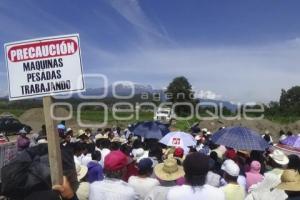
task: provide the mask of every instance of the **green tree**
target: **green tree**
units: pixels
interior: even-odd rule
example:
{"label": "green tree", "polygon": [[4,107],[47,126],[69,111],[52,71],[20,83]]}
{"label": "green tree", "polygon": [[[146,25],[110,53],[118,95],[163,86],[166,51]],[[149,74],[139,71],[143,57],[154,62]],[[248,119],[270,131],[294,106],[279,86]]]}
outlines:
{"label": "green tree", "polygon": [[[196,102],[194,98],[194,93],[192,90],[192,86],[186,78],[182,76],[173,79],[171,83],[169,84],[165,93],[168,98],[166,99],[170,102],[175,103],[180,103],[184,102],[187,103],[191,103],[192,106],[193,104],[193,109]],[[178,116],[185,116],[190,114],[191,113],[191,109],[190,107],[185,105],[180,105],[182,106],[177,106],[175,107],[175,111]]]}
{"label": "green tree", "polygon": [[295,86],[286,91],[282,89],[282,90],[279,103],[280,107],[280,111],[283,113],[295,115],[300,115],[300,86]]}

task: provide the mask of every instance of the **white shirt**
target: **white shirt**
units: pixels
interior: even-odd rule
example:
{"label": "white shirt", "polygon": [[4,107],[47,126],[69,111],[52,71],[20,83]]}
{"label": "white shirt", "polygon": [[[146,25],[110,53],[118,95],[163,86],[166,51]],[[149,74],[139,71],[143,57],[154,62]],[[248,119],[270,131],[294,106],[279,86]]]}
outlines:
{"label": "white shirt", "polygon": [[168,191],[173,187],[160,186],[155,186],[147,195],[144,200],[166,200],[166,195],[167,197]]}
{"label": "white shirt", "polygon": [[81,164],[85,166],[87,166],[90,161],[92,161],[92,158],[90,153],[89,153],[85,155],[84,154],[81,160]]}
{"label": "white shirt", "polygon": [[96,150],[99,150],[101,153],[101,158],[100,162],[101,166],[105,167],[104,166],[104,160],[106,156],[110,153],[110,150],[105,148],[103,149],[102,150],[97,148]]}
{"label": "white shirt", "polygon": [[135,200],[139,199],[137,194],[131,186],[127,183],[121,180],[115,179],[105,179],[102,181],[96,181],[91,184],[90,183],[90,187],[89,200]]}
{"label": "white shirt", "polygon": [[176,186],[170,189],[167,195],[167,200],[196,200],[200,199],[207,200],[213,199],[214,200],[225,200],[225,196],[223,191],[219,189],[209,185],[206,184],[200,187],[193,187],[188,185]]}
{"label": "white shirt", "polygon": [[157,179],[151,178],[141,178],[137,176],[131,176],[128,181],[128,184],[132,186],[137,193],[139,194],[140,198],[140,199],[144,199],[147,194],[154,186],[158,186],[159,185],[159,181]]}
{"label": "white shirt", "polygon": [[[240,175],[239,174],[237,181],[237,183],[245,189],[246,192],[246,178],[244,176]],[[223,179],[225,178],[221,178],[221,186],[223,186],[227,185],[227,182]]]}

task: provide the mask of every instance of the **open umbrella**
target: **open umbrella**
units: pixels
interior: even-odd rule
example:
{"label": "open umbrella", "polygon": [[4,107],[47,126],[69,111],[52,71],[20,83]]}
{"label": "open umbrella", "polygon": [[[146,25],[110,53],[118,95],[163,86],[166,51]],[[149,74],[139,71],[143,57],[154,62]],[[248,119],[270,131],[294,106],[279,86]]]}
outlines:
{"label": "open umbrella", "polygon": [[132,132],[136,135],[143,137],[147,139],[153,138],[154,139],[160,139],[164,136],[169,132],[168,125],[166,124],[161,123],[157,121],[145,121],[147,122],[142,122],[138,123],[133,127]]}
{"label": "open umbrella", "polygon": [[159,142],[168,146],[181,147],[186,148],[184,147],[194,146],[196,145],[196,141],[192,135],[187,133],[181,132],[170,132],[162,138]]}
{"label": "open umbrella", "polygon": [[270,146],[268,144],[257,132],[245,127],[229,127],[220,130],[213,134],[211,138],[212,142],[229,147],[240,150],[258,150],[263,151]]}

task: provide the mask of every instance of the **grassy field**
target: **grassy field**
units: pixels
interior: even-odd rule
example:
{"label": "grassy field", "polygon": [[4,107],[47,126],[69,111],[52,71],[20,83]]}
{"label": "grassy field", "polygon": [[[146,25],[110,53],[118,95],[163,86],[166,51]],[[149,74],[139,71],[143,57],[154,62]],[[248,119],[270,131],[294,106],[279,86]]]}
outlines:
{"label": "grassy field", "polygon": [[[110,126],[115,125],[113,126],[118,126],[125,127],[129,124],[134,123],[140,121],[146,121],[153,120],[154,113],[150,112],[141,112],[137,114],[138,113],[117,113],[117,116],[123,118],[129,118],[131,119],[116,120],[112,112],[108,112],[107,119],[108,117],[107,121]],[[81,112],[81,116],[80,116],[82,120],[87,120],[89,121],[102,123],[105,119],[104,120],[105,116],[104,111],[89,111],[91,110],[87,111]],[[185,120],[177,121],[175,127],[180,130],[188,130],[192,124],[198,121],[197,119],[192,119],[187,121]],[[73,115],[77,115],[76,111]]]}

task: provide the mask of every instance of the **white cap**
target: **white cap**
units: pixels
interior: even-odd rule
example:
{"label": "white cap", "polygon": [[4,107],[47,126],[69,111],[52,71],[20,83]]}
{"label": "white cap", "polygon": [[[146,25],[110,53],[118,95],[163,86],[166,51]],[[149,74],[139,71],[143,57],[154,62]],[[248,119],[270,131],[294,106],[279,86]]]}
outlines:
{"label": "white cap", "polygon": [[227,161],[226,159],[222,165],[221,169],[225,171],[225,172],[231,176],[236,177],[239,175],[240,169],[239,167],[233,160],[229,159]]}

